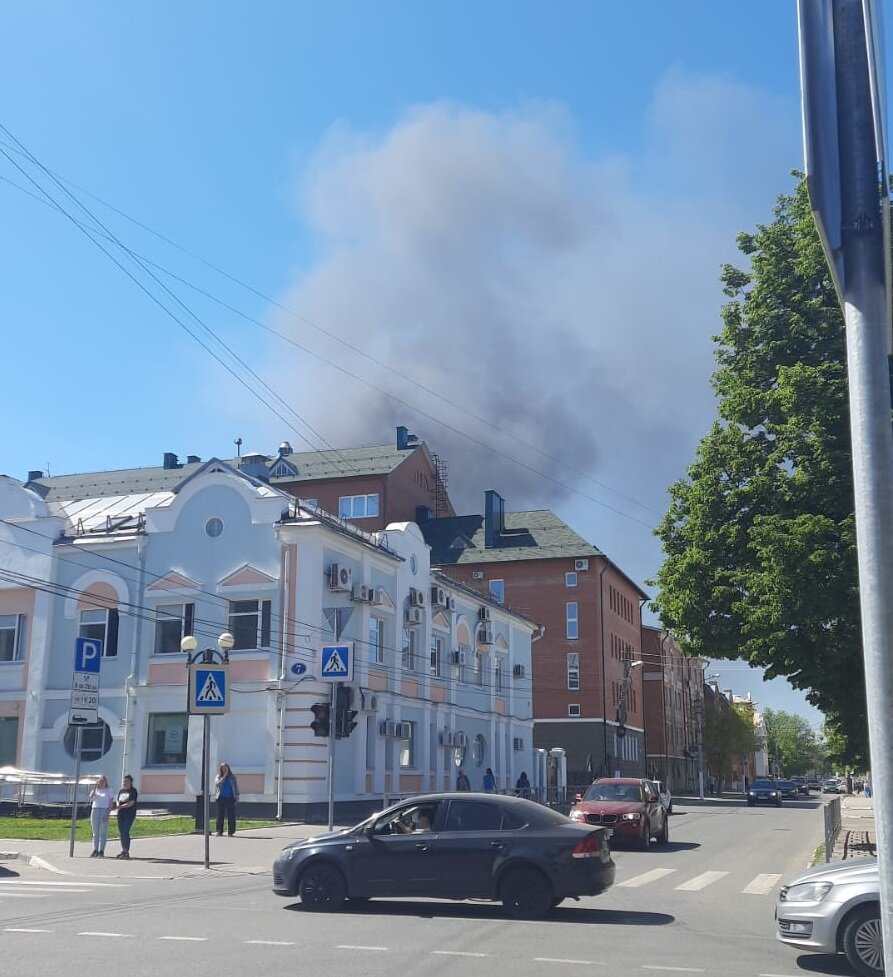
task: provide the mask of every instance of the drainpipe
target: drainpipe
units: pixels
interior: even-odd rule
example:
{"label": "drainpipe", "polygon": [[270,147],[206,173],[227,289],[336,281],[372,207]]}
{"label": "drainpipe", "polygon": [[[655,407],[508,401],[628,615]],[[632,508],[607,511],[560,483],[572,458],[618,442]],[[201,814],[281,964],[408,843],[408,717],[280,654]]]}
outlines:
{"label": "drainpipe", "polygon": [[601,641],[601,653],[603,700],[603,776],[609,776],[610,772],[608,768],[608,756],[606,686],[607,682],[605,656],[605,626],[604,603],[603,577],[608,567],[607,561],[599,572],[599,593]]}
{"label": "drainpipe", "polygon": [[[122,770],[121,779],[129,773],[129,748],[132,737],[130,712],[132,703],[136,696],[134,685],[137,680],[137,673],[140,656],[140,640],[142,633],[142,622],[136,618],[134,624],[129,675],[124,682],[125,702],[124,725],[124,742],[122,754]],[[137,540],[138,556],[137,595],[136,600],[137,605],[144,605],[144,599],[146,547],[147,540],[146,536],[142,536]]]}
{"label": "drainpipe", "polygon": [[286,664],[288,633],[291,626],[291,617],[288,612],[292,564],[291,555],[287,545],[283,543],[281,563],[280,618],[282,625],[280,635],[280,645],[277,690],[277,703],[279,714],[276,755],[277,759],[277,801],[276,820],[283,821],[284,791],[283,782],[284,760],[284,733],[286,702],[286,695],[284,689],[284,682],[286,674]]}
{"label": "drainpipe", "polygon": [[[666,684],[667,678],[665,642],[671,637],[669,631],[664,631],[659,643],[659,649],[661,677],[662,718],[663,732],[664,760],[663,779],[665,786],[669,789],[670,785],[669,768],[669,726],[667,718]],[[685,706],[685,691],[683,686],[683,728],[685,728],[684,710]]]}

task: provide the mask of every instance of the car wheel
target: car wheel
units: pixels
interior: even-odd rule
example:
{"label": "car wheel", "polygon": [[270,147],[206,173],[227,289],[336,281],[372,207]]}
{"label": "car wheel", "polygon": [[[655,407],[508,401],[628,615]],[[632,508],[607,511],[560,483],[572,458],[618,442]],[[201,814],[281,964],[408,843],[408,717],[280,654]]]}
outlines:
{"label": "car wheel", "polygon": [[844,952],[849,963],[861,977],[875,977],[884,973],[884,959],[879,905],[868,905],[857,908],[845,921],[842,941]]}
{"label": "car wheel", "polygon": [[311,864],[301,875],[298,887],[298,893],[304,906],[313,911],[333,911],[342,907],[347,895],[347,887],[343,874],[334,866],[327,863]]}
{"label": "car wheel", "polygon": [[532,868],[515,868],[506,874],[500,883],[500,897],[504,908],[508,915],[516,919],[540,919],[547,915],[553,904],[552,886],[542,873]]}
{"label": "car wheel", "polygon": [[646,821],[643,826],[643,830],[638,840],[638,846],[640,850],[646,850],[649,848],[651,836],[651,827],[650,823]]}
{"label": "car wheel", "polygon": [[658,844],[663,845],[667,845],[669,842],[669,823],[667,818],[665,817],[661,832],[658,837]]}

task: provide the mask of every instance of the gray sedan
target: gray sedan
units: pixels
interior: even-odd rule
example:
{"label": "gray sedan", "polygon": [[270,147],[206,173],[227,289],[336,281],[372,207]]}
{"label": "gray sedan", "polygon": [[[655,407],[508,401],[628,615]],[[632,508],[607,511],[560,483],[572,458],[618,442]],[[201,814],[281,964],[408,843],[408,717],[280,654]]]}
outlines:
{"label": "gray sedan", "polygon": [[878,862],[873,859],[858,859],[826,864],[803,873],[781,888],[776,903],[777,939],[799,949],[827,953],[843,953],[852,967],[862,977],[876,977],[884,973],[883,947],[881,934]]}

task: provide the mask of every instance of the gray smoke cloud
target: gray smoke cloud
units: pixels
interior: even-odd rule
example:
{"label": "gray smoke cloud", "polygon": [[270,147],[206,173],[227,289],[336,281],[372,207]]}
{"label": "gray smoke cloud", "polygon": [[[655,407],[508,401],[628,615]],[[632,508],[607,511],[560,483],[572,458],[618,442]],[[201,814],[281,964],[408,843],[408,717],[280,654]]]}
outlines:
{"label": "gray smoke cloud", "polygon": [[[790,186],[787,174],[799,159],[797,133],[789,130],[793,107],[729,82],[674,72],[661,81],[645,122],[645,148],[636,156],[588,159],[562,106],[542,103],[499,115],[448,104],[420,106],[374,140],[335,126],[301,176],[300,207],[316,238],[317,258],[282,299],[285,305],[369,355],[358,355],[290,316],[275,315],[275,327],[366,382],[350,379],[312,356],[276,348],[278,383],[332,445],[380,443],[404,423],[448,460],[450,494],[459,511],[480,511],[484,488],[497,488],[512,508],[553,506],[573,495],[586,506],[601,501],[653,524],[664,505],[666,485],[681,474],[713,413],[711,337],[718,329],[720,262],[735,259],[734,234],[768,217],[773,197]],[[606,484],[654,509],[649,511],[606,489]],[[753,128],[743,140],[741,121]]]}

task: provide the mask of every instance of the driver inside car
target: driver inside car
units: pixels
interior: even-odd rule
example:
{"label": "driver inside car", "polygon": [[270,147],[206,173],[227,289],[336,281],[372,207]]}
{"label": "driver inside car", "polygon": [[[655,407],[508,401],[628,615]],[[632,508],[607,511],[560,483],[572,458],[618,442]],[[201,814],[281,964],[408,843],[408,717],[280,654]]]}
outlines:
{"label": "driver inside car", "polygon": [[433,812],[431,808],[426,807],[423,807],[410,811],[402,818],[398,819],[395,823],[400,831],[404,833],[418,833],[427,832],[432,829],[433,819]]}

